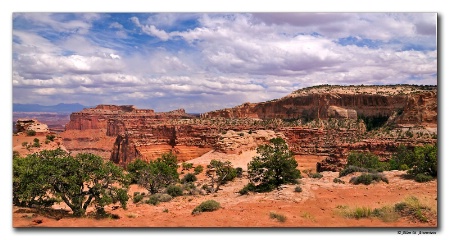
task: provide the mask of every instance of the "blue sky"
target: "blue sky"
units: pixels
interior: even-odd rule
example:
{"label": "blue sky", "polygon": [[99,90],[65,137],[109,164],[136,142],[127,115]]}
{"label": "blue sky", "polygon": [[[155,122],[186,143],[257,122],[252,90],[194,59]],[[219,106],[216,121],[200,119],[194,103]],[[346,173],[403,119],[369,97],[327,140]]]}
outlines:
{"label": "blue sky", "polygon": [[99,12],[77,13],[15,12],[12,16],[12,71],[13,103],[38,103],[44,105],[52,105],[58,103],[79,103],[90,106],[101,104],[133,104],[140,108],[149,108],[162,111],[184,108],[189,112],[202,112],[234,106],[246,102],[259,102],[282,97],[297,89],[319,84],[437,84],[436,13],[288,13],[254,13],[250,12],[234,13],[204,13],[200,12],[182,13],[103,13]]}

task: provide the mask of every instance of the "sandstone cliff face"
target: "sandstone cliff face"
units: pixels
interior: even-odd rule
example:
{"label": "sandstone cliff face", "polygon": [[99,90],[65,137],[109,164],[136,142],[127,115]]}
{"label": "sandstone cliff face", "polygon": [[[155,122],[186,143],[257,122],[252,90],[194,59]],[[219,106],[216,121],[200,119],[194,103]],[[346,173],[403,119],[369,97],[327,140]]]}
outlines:
{"label": "sandstone cliff face", "polygon": [[374,86],[367,86],[357,91],[355,87],[334,87],[324,86],[316,89],[299,91],[293,93],[283,98],[262,103],[247,103],[233,108],[229,108],[205,113],[200,116],[204,118],[247,118],[270,119],[276,118],[285,119],[321,119],[334,118],[355,119],[359,116],[372,117],[383,116],[388,117],[397,112],[403,112],[398,121],[400,123],[413,123],[417,124],[428,123],[437,123],[437,88],[433,87],[428,88],[411,86],[405,87],[392,86],[388,87]]}
{"label": "sandstone cliff face", "polygon": [[[234,108],[220,110],[203,114],[198,118],[188,115],[181,109],[164,113],[157,113],[148,109],[137,109],[132,106],[121,106],[101,105],[72,114],[70,123],[66,125],[67,131],[77,131],[96,130],[103,147],[99,148],[111,161],[124,166],[138,158],[148,161],[153,160],[170,151],[177,155],[179,161],[185,161],[198,157],[211,150],[238,154],[243,151],[255,149],[259,145],[267,143],[272,137],[283,137],[293,152],[298,155],[332,156],[334,161],[324,162],[322,169],[331,169],[330,163],[344,161],[350,151],[370,151],[380,156],[381,160],[387,160],[392,152],[400,144],[413,146],[437,142],[435,134],[437,123],[437,88],[429,88],[393,86],[385,87],[355,87],[347,88],[320,87],[297,91],[283,98],[263,103],[246,103]],[[360,115],[367,117],[389,117],[390,130],[374,132],[368,132],[363,121],[358,119]],[[83,139],[65,137],[66,142],[83,142]],[[296,119],[307,119],[308,123]]]}

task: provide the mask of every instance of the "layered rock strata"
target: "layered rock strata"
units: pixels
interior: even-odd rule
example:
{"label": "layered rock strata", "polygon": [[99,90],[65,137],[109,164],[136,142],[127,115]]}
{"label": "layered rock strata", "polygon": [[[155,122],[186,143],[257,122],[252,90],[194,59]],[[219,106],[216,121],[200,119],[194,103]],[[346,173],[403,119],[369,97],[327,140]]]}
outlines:
{"label": "layered rock strata", "polygon": [[[101,105],[72,114],[70,123],[66,125],[66,131],[73,131],[98,130],[99,143],[104,144],[100,149],[115,163],[124,166],[138,158],[149,161],[171,151],[178,156],[179,161],[185,161],[198,157],[211,150],[237,154],[243,151],[255,149],[259,145],[266,143],[273,137],[283,137],[296,155],[308,155],[331,156],[339,161],[344,161],[350,151],[370,151],[380,156],[381,160],[387,160],[396,147],[401,144],[412,146],[437,142],[437,88],[432,86],[353,86],[349,87],[323,86],[298,90],[283,98],[263,103],[247,103],[234,108],[219,110],[202,114],[200,118],[187,114],[182,109],[163,113],[157,113],[149,109],[137,109],[133,106]],[[375,119],[381,115],[389,127],[382,131],[368,131],[362,119]],[[70,138],[63,138],[69,143]]]}

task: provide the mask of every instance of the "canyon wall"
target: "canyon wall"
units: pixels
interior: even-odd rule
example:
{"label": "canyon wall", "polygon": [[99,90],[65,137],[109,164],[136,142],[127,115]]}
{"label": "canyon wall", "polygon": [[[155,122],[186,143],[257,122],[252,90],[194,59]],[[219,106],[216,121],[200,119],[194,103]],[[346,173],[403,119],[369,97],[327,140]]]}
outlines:
{"label": "canyon wall", "polygon": [[[71,115],[69,124],[66,125],[66,132],[71,133],[62,139],[69,144],[68,150],[79,150],[84,148],[103,153],[103,157],[124,166],[138,158],[148,161],[153,160],[170,151],[176,154],[180,163],[200,156],[211,150],[238,154],[243,151],[255,149],[259,145],[266,143],[275,136],[284,138],[293,152],[298,155],[309,155],[330,156],[341,161],[345,159],[350,151],[370,151],[376,153],[383,160],[387,160],[396,147],[401,144],[413,146],[437,142],[437,88],[416,86],[359,86],[349,87],[323,86],[298,90],[283,98],[262,103],[246,103],[236,107],[214,111],[202,114],[200,118],[189,115],[182,109],[160,113],[155,112],[150,109],[138,109],[133,106],[100,105]],[[382,130],[370,131],[364,121],[376,119],[382,115],[384,126],[390,125]],[[80,132],[95,131],[94,144],[87,143]]]}

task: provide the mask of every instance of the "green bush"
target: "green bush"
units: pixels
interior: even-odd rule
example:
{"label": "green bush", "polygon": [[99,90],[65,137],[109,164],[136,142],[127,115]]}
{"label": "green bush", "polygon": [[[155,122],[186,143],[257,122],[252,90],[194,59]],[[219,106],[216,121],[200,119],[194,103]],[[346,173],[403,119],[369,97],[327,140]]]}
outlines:
{"label": "green bush", "polygon": [[300,171],[297,168],[298,165],[293,154],[289,149],[287,144],[284,139],[278,137],[271,139],[269,144],[259,146],[257,149],[258,156],[253,157],[252,161],[248,163],[248,179],[257,186],[258,191],[270,191],[283,184],[291,183],[295,183],[296,179],[301,177]]}
{"label": "green bush", "polygon": [[378,156],[369,152],[352,152],[348,155],[347,160],[347,166],[353,166],[370,169],[378,169],[380,166],[380,162]]}
{"label": "green bush", "polygon": [[202,212],[211,212],[219,209],[220,207],[220,203],[214,200],[208,200],[203,202],[195,208],[193,209],[192,214],[198,214]]}
{"label": "green bush", "polygon": [[160,203],[161,202],[168,202],[172,200],[172,196],[168,195],[170,194],[165,194],[158,193],[151,195],[147,201],[145,202],[148,204],[156,205]]}
{"label": "green bush", "polygon": [[287,218],[284,215],[272,212],[271,211],[269,215],[271,219],[277,219],[277,221],[281,222],[285,222]]}
{"label": "green bush", "polygon": [[29,130],[26,132],[27,136],[35,136],[36,135],[36,131],[32,130]]}
{"label": "green bush", "polygon": [[167,194],[168,194],[173,197],[181,196],[183,195],[183,191],[181,187],[176,185],[169,185],[166,190]]}
{"label": "green bush", "polygon": [[318,178],[319,179],[323,177],[324,176],[320,173],[314,173],[309,176],[312,178]]}
{"label": "green bush", "polygon": [[338,178],[334,178],[333,181],[334,183],[345,184],[345,181],[342,180]]}
{"label": "green bush", "polygon": [[199,165],[195,167],[194,170],[194,174],[197,175],[201,173],[201,171],[202,173],[204,169],[202,165]]}
{"label": "green bush", "polygon": [[194,182],[197,180],[197,176],[196,178],[195,174],[191,173],[187,173],[181,180],[181,183]]}
{"label": "green bush", "polygon": [[302,190],[301,186],[296,186],[294,190],[294,192],[302,192]]}
{"label": "green bush", "polygon": [[373,182],[375,181],[376,182],[382,181],[388,183],[389,183],[387,178],[383,175],[376,173],[372,173],[366,174],[364,173],[357,177],[353,177],[350,179],[350,183],[357,185],[363,183],[361,184],[369,185]]}
{"label": "green bush", "polygon": [[142,201],[144,197],[144,195],[139,194],[135,194],[133,197],[133,203],[138,203]]}
{"label": "green bush", "polygon": [[237,167],[236,170],[236,177],[241,178],[243,173],[243,169],[241,167]]}
{"label": "green bush", "polygon": [[56,136],[54,135],[46,135],[46,139],[50,141],[54,141],[54,140]]}
{"label": "green bush", "polygon": [[131,181],[131,183],[138,183],[138,181],[140,177],[144,170],[144,169],[148,168],[148,163],[140,159],[136,159],[136,160],[128,164],[126,168],[130,177]]}
{"label": "green bush", "polygon": [[183,162],[182,164],[182,168],[183,172],[185,170],[191,170],[189,169],[193,168],[193,163],[189,163]]}
{"label": "green bush", "polygon": [[256,186],[254,184],[250,183],[248,183],[248,184],[244,186],[245,187],[238,192],[242,195],[247,194],[251,191],[255,191],[256,190]]}
{"label": "green bush", "polygon": [[[390,168],[393,170],[406,170],[409,175],[413,176],[415,180],[420,182],[427,181],[431,180],[430,177],[437,177],[437,144],[433,145],[417,146],[412,149],[402,145],[398,147],[396,151],[393,155],[390,161]],[[417,175],[422,174],[419,176]]]}
{"label": "green bush", "polygon": [[418,174],[414,177],[414,180],[421,183],[424,182],[428,182],[433,180],[434,178],[431,176],[420,173]]}
{"label": "green bush", "polygon": [[370,171],[366,168],[354,166],[350,165],[351,166],[347,166],[339,172],[339,177],[342,177],[350,174],[356,172],[368,172]]}

